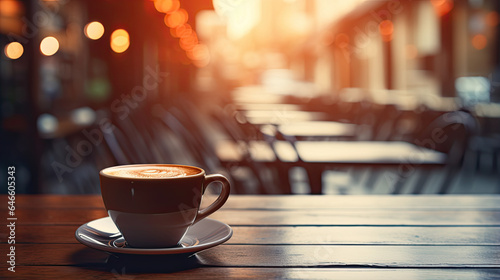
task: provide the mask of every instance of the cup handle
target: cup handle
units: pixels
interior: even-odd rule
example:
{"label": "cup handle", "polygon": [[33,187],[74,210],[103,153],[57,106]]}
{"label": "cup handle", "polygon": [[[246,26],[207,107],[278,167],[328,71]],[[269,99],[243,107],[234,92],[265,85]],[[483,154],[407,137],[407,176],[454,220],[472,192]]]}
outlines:
{"label": "cup handle", "polygon": [[218,198],[211,205],[204,209],[199,210],[196,218],[193,224],[196,223],[214,212],[221,208],[227,200],[229,196],[230,192],[230,185],[228,179],[222,175],[218,174],[206,175],[203,185],[203,193],[204,193],[209,184],[213,182],[218,182],[222,183],[222,189],[220,194]]}

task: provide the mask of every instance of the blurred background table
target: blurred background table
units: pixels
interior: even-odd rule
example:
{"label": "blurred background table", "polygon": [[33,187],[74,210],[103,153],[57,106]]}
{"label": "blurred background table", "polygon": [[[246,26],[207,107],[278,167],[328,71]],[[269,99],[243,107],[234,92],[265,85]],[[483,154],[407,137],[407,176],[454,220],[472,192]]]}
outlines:
{"label": "blurred background table", "polygon": [[[16,273],[9,272],[4,261],[0,273],[1,277],[34,278],[108,279],[113,277],[128,279],[211,278],[215,279],[230,278],[269,279],[273,278],[322,279],[342,278],[348,279],[488,279],[500,277],[500,196],[424,196],[245,196],[233,195],[222,209],[210,217],[231,225],[234,231],[233,237],[224,244],[198,253],[188,258],[166,259],[162,257],[144,258],[116,256],[85,247],[76,241],[73,233],[82,224],[107,215],[100,196],[18,195],[16,201]],[[0,249],[5,255],[11,245],[6,244],[6,234],[2,232]],[[6,205],[6,195],[0,200]],[[210,196],[204,202],[209,204]]]}
{"label": "blurred background table", "polygon": [[356,125],[347,123],[343,123],[332,121],[305,121],[301,122],[295,122],[282,124],[278,126],[278,132],[285,136],[289,136],[293,137],[297,139],[312,138],[321,138],[348,139],[353,139],[356,135]]}
{"label": "blurred background table", "polygon": [[274,125],[278,125],[296,122],[303,121],[324,121],[329,120],[328,114],[321,112],[308,112],[304,111],[282,110],[283,111],[275,110],[257,110],[255,111],[246,111],[243,113],[248,122],[256,126],[272,124]]}

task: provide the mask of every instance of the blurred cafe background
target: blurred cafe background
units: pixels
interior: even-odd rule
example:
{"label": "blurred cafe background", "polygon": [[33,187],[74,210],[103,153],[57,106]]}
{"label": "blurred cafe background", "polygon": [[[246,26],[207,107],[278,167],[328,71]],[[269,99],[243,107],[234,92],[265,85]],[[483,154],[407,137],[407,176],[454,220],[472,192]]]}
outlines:
{"label": "blurred cafe background", "polygon": [[[74,194],[100,193],[98,171],[112,165],[139,163],[174,163],[195,165],[206,169],[208,173],[222,173],[232,180],[234,194],[306,194],[311,193],[342,194],[488,194],[500,192],[500,65],[499,0],[176,0],[94,1],[72,0],[0,0],[0,60],[1,182],[6,182],[8,166],[16,167],[16,192]],[[388,158],[395,155],[403,160],[398,164],[389,164]]]}

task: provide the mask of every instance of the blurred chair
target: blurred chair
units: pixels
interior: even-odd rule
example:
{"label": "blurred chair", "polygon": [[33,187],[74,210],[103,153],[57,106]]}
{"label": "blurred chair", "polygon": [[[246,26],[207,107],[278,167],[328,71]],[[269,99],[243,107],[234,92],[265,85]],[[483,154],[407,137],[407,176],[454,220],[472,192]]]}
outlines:
{"label": "blurred chair", "polygon": [[413,111],[403,111],[395,117],[393,125],[389,137],[388,135],[388,140],[393,141],[403,141],[410,142],[417,137],[417,135],[421,132],[422,126],[426,126],[430,123],[424,124],[423,123],[425,112]]}
{"label": "blurred chair", "polygon": [[[105,141],[115,160],[116,164],[162,163],[168,163],[171,159],[171,154],[163,147],[162,142],[155,138],[155,133],[159,133],[163,132],[158,126],[154,119],[145,117],[142,115],[148,115],[143,112],[149,110],[143,107],[133,111],[123,119],[115,115],[115,118],[107,117],[113,119],[112,128],[102,132]],[[170,138],[164,136],[163,141],[170,141]]]}
{"label": "blurred chair", "polygon": [[184,120],[180,120],[184,117],[179,114],[183,114],[176,108],[172,107],[166,110],[159,105],[153,108],[152,114],[159,119],[165,127],[172,131],[172,133],[179,137],[186,149],[185,153],[190,153],[198,165],[209,172],[213,172],[220,168],[220,163],[217,162],[217,159],[211,151],[207,143],[200,139],[199,132],[190,124],[186,124]]}
{"label": "blurred chair", "polygon": [[81,194],[100,193],[99,180],[99,170],[117,163],[107,146],[104,142],[103,135],[100,131],[97,122],[74,132],[60,137],[44,139],[43,142],[44,147],[41,159],[41,172],[42,176],[40,192],[46,192],[64,194]]}
{"label": "blurred chair", "polygon": [[372,128],[372,136],[371,140],[376,141],[387,141],[391,140],[391,137],[395,129],[396,121],[399,118],[403,115],[403,112],[399,111],[395,105],[391,104],[385,104],[379,111],[375,111],[375,115],[374,118],[375,122]]}
{"label": "blurred chair", "polygon": [[472,152],[476,154],[476,162],[475,166],[478,171],[482,169],[482,159],[487,156],[491,157],[491,172],[499,172],[498,158],[500,155],[500,134],[492,134],[490,135],[476,135],[472,137],[470,144],[470,148]]}
{"label": "blurred chair", "polygon": [[[461,165],[469,137],[476,127],[474,118],[466,112],[458,111],[444,114],[434,120],[430,124],[412,144],[399,141],[357,141],[353,142],[337,141],[296,141],[288,139],[292,144],[298,156],[297,164],[304,166],[308,174],[312,193],[322,193],[322,172],[328,168],[350,167],[389,168],[397,168],[404,167],[408,164],[419,169],[428,169],[445,167],[446,173],[444,180],[438,193],[446,193],[454,175]],[[392,193],[400,193],[402,187],[406,181],[407,174],[398,174]],[[420,177],[413,192],[417,193],[421,192],[426,177]]]}
{"label": "blurred chair", "polygon": [[149,163],[146,154],[140,151],[144,151],[144,147],[140,148],[141,143],[136,140],[140,137],[135,133],[134,133],[129,130],[125,132],[120,126],[113,124],[113,128],[112,131],[103,131],[104,138],[110,150],[113,155],[115,160],[118,165],[131,164],[145,163]]}
{"label": "blurred chair", "polygon": [[38,191],[42,193],[75,194],[80,194],[99,193],[99,181],[98,176],[99,170],[91,156],[85,157],[71,155],[71,162],[68,161],[68,148],[74,150],[74,146],[75,142],[68,142],[68,139],[63,138],[44,140],[46,146],[41,158],[41,175],[43,183]]}
{"label": "blurred chair", "polygon": [[[476,120],[470,113],[463,111],[456,111],[443,114],[432,121],[413,142],[414,144],[424,148],[430,149],[446,154],[446,161],[442,171],[443,177],[438,193],[443,194],[447,193],[451,184],[456,177],[463,163],[465,153],[468,147],[471,136],[477,132],[477,124]],[[420,175],[417,179],[412,193],[416,194],[421,193],[429,177]],[[394,194],[400,193],[404,184],[409,178],[411,174],[407,175],[403,174],[399,178],[394,187]],[[421,166],[417,164],[416,168],[423,168],[426,166]]]}
{"label": "blurred chair", "polygon": [[[165,126],[172,130],[175,134],[180,136],[189,148],[189,149],[206,170],[210,172],[226,173],[233,182],[235,192],[240,193],[248,193],[248,189],[246,185],[251,179],[257,182],[256,190],[260,193],[266,193],[265,187],[258,170],[252,162],[248,162],[242,152],[238,147],[227,145],[227,142],[215,140],[201,127],[207,121],[195,120],[193,115],[198,113],[191,111],[187,112],[177,107],[170,107],[166,109],[158,105],[153,110],[153,114],[162,121]],[[245,167],[250,173],[246,177],[250,176],[252,178],[241,178],[240,167]]]}
{"label": "blurred chair", "polygon": [[[479,120],[480,128],[477,134],[473,136],[470,142],[470,149],[476,156],[475,167],[477,172],[483,169],[483,163],[488,162],[482,159],[487,159],[487,157],[491,157],[490,165],[491,163],[490,172],[500,172],[499,168],[498,159],[500,155],[500,111],[494,110],[487,114],[480,110],[476,110],[475,114]],[[500,105],[496,105],[492,108],[500,109]],[[481,108],[478,104],[479,109]]]}
{"label": "blurred chair", "polygon": [[[217,124],[222,131],[224,137],[218,140],[214,147],[217,155],[224,162],[236,161],[240,165],[249,169],[259,184],[258,188],[260,193],[284,193],[282,186],[286,180],[273,173],[279,172],[276,156],[268,142],[264,140],[262,135],[258,129],[247,123],[239,123],[234,116],[237,112],[228,107],[224,109],[216,107],[212,109],[210,114],[212,121]],[[279,189],[272,188],[278,184]]]}

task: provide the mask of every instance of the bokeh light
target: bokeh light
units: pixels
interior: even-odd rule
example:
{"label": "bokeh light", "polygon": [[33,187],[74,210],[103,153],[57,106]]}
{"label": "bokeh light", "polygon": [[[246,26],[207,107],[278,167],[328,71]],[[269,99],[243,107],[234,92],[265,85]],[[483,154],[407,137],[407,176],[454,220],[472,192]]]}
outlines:
{"label": "bokeh light", "polygon": [[39,131],[39,132],[47,134],[53,133],[58,129],[59,123],[57,118],[50,114],[47,113],[40,115],[37,120],[37,127]]}
{"label": "bokeh light", "polygon": [[472,39],[472,45],[475,49],[480,50],[484,49],[486,47],[487,43],[487,39],[485,35],[481,34],[476,34]]}
{"label": "bokeh light", "polygon": [[49,36],[43,39],[40,44],[40,50],[42,53],[43,54],[47,56],[51,56],[55,54],[59,49],[59,42],[55,37]]}
{"label": "bokeh light", "polygon": [[169,13],[174,11],[180,8],[180,2],[177,0],[155,0],[154,3],[154,5],[157,11],[163,13]]}
{"label": "bokeh light", "polygon": [[392,40],[392,36],[394,31],[394,25],[392,21],[388,20],[384,20],[380,22],[379,27],[379,31],[382,36],[383,41],[388,42]]}
{"label": "bokeh light", "polygon": [[17,15],[21,13],[23,9],[22,3],[21,1],[13,0],[1,0],[0,3],[0,15],[3,16],[8,17],[12,17]]}
{"label": "bokeh light", "polygon": [[174,28],[170,29],[171,35],[176,38],[180,38],[184,36],[188,36],[193,32],[192,27],[188,24],[187,23]]}
{"label": "bokeh light", "polygon": [[90,125],[95,122],[96,116],[96,112],[92,109],[89,107],[81,107],[83,108],[78,108],[73,110],[70,115],[71,120],[75,123],[79,125]]}
{"label": "bokeh light", "polygon": [[180,38],[179,43],[180,47],[184,50],[186,51],[191,50],[194,46],[198,44],[198,39],[196,33],[192,32],[189,36],[184,36]]}
{"label": "bokeh light", "polygon": [[433,5],[436,12],[438,16],[443,16],[450,12],[453,8],[454,5],[453,0],[431,0],[432,5]]}
{"label": "bokeh light", "polygon": [[195,66],[199,68],[201,68],[207,66],[209,62],[209,60],[194,60],[193,59],[192,64]]}
{"label": "bokeh light", "polygon": [[343,48],[349,45],[350,40],[348,35],[344,33],[340,33],[335,36],[335,43],[338,47]]}
{"label": "bokeh light", "polygon": [[209,50],[207,46],[203,44],[196,44],[192,49],[187,52],[187,56],[192,60],[205,60],[209,59],[210,55]]}
{"label": "bokeh light", "polygon": [[105,30],[103,25],[99,22],[95,21],[90,23],[89,23],[85,26],[84,30],[85,36],[89,38],[89,39],[96,40],[102,37],[104,33]]}
{"label": "bokeh light", "polygon": [[127,31],[123,29],[117,29],[111,34],[110,45],[112,50],[117,53],[122,53],[126,51],[130,45],[130,40],[129,35]]}
{"label": "bokeh light", "polygon": [[12,42],[8,44],[7,44],[4,49],[4,52],[7,57],[14,60],[15,59],[17,59],[23,55],[24,49],[22,45],[20,43],[16,42]]}
{"label": "bokeh light", "polygon": [[165,15],[164,21],[167,26],[171,28],[175,28],[182,25],[186,23],[188,19],[188,14],[186,10],[182,9],[179,9],[169,14]]}

